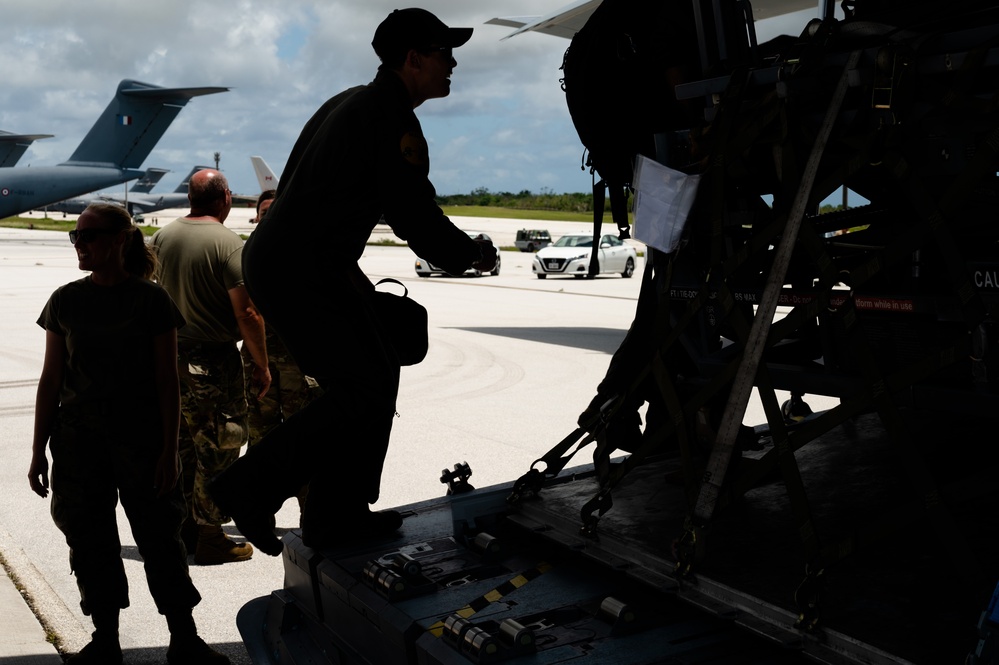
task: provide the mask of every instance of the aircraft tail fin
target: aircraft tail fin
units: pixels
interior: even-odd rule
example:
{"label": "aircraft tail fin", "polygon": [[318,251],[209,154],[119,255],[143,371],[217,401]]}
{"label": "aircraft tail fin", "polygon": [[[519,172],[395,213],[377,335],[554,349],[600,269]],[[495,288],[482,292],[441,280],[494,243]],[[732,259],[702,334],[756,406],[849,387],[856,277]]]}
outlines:
{"label": "aircraft tail fin", "polygon": [[263,159],[262,157],[256,156],[251,156],[250,158],[259,183],[261,192],[276,189],[278,184],[278,178]]}
{"label": "aircraft tail fin", "polygon": [[130,193],[146,194],[150,193],[153,188],[169,170],[157,168],[150,168],[145,171],[142,177],[138,179],[130,189]]}
{"label": "aircraft tail fin", "polygon": [[0,167],[9,167],[14,166],[30,145],[37,139],[50,138],[54,135],[45,135],[41,134],[29,135],[25,135],[15,134],[0,130]]}
{"label": "aircraft tail fin", "polygon": [[187,194],[189,190],[189,182],[192,176],[198,171],[206,169],[214,169],[214,166],[202,166],[194,166],[192,169],[173,192],[178,193]]}
{"label": "aircraft tail fin", "polygon": [[174,119],[192,97],[227,91],[225,87],[164,88],[127,79],[120,82],[115,96],[66,164],[108,166],[118,168],[139,168]]}

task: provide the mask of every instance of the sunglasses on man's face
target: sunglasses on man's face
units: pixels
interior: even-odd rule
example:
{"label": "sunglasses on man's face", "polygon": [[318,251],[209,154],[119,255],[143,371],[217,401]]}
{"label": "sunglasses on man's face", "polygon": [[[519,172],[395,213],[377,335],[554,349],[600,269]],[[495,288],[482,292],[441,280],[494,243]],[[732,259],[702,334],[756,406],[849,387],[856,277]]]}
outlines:
{"label": "sunglasses on man's face", "polygon": [[426,49],[430,52],[439,52],[443,55],[445,59],[449,60],[453,59],[453,47],[447,46],[431,46]]}
{"label": "sunglasses on man's face", "polygon": [[80,243],[89,243],[102,236],[118,234],[119,230],[96,228],[90,229],[76,229],[68,232],[70,241],[73,245]]}

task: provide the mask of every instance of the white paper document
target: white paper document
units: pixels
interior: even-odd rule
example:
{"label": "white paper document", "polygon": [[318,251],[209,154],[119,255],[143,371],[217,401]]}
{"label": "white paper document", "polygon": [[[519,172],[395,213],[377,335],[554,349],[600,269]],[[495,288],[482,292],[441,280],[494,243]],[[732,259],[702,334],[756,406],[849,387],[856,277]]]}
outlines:
{"label": "white paper document", "polygon": [[690,175],[676,171],[641,155],[638,159],[635,176],[636,190],[634,209],[634,237],[645,244],[668,254],[675,250],[681,237],[686,220],[696,196],[701,175]]}

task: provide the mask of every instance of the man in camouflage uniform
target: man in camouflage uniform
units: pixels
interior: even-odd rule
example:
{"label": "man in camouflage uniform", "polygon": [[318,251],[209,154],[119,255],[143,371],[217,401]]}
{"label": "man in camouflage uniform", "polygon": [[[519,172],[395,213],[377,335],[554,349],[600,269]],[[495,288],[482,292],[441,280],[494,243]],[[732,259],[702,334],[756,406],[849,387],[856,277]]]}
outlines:
{"label": "man in camouflage uniform", "polygon": [[[303,374],[283,343],[270,326],[266,326],[266,345],[272,382],[268,392],[258,398],[251,384],[253,360],[247,345],[243,346],[241,352],[243,362],[248,416],[248,445],[252,447],[274,428],[323,393],[316,380]],[[275,190],[266,190],[258,197],[256,218],[252,221],[259,223],[275,198]],[[297,496],[300,507],[304,507],[308,489],[306,484]]]}
{"label": "man in camouflage uniform", "polygon": [[262,323],[244,287],[241,266],[242,239],[222,225],[231,208],[231,195],[224,175],[210,168],[197,172],[189,182],[190,213],[160,229],[151,239],[160,259],[159,281],[176,303],[187,323],[178,332],[178,362],[183,416],[187,427],[181,427],[180,450],[184,491],[197,532],[194,544],[193,529],[185,528],[185,543],[194,547],[195,564],[206,565],[245,560],[252,556],[252,545],[230,541],[220,526],[230,520],[207,495],[206,484],[236,461],[248,435],[247,414],[242,362],[236,344],[241,338],[253,359],[251,374],[258,395],[265,393],[271,382]]}

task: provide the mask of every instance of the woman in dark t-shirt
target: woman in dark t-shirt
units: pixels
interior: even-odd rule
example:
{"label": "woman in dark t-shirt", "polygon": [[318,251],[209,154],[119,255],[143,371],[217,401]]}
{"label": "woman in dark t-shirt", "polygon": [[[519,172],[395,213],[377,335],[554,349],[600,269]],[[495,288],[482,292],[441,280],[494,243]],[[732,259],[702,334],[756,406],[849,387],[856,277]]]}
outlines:
{"label": "woman in dark t-shirt", "polygon": [[43,498],[49,493],[49,466],[45,451],[48,444],[52,457],[52,519],[67,538],[84,614],[90,615],[95,627],[92,641],[66,662],[78,665],[122,663],[122,653],[118,634],[119,614],[130,603],[116,519],[116,505],[120,498],[145,567],[148,584],[159,612],[165,615],[172,635],[166,657],[169,663],[230,663],[227,657],[211,649],[197,634],[191,610],[201,599],[188,574],[187,554],[179,534],[187,510],[178,482],[179,384],[177,370],[177,330],[185,321],[164,289],[151,281],[157,261],[126,210],[113,204],[94,204],[81,214],[69,239],[75,246],[80,269],[91,274],[61,287],[52,294],[37,322],[46,332],[45,358],[37,392],[32,457],[28,476],[32,490]]}

